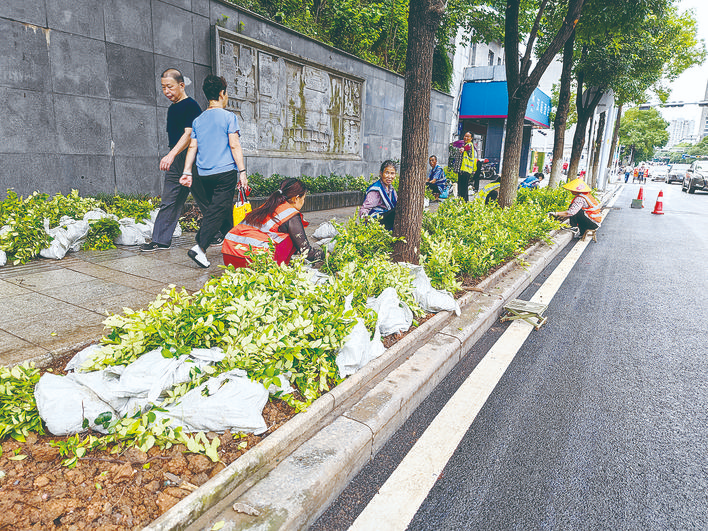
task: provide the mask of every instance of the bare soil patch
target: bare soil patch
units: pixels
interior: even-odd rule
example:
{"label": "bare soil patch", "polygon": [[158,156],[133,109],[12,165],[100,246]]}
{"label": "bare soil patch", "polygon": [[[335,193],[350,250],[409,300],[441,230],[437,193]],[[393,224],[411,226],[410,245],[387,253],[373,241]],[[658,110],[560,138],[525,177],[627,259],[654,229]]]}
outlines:
{"label": "bare soil patch", "polygon": [[[60,441],[66,439],[50,435],[40,436],[32,434],[23,443],[10,439],[3,440],[0,464],[0,529],[53,530],[68,530],[99,529],[112,531],[141,529],[190,493],[193,488],[203,484],[295,415],[297,411],[281,400],[269,400],[264,408],[263,415],[269,430],[260,436],[250,434],[236,438],[228,431],[222,434],[208,433],[207,438],[220,438],[218,451],[221,461],[215,463],[205,456],[188,453],[183,445],[177,445],[168,450],[153,448],[146,453],[134,448],[112,455],[107,452],[93,452],[80,459],[75,468],[64,467],[58,449],[49,445],[49,441]],[[68,355],[41,370],[60,374],[72,355]],[[10,459],[18,456],[27,456],[20,460]]]}
{"label": "bare soil patch", "polygon": [[[242,438],[227,431],[222,434],[208,433],[207,438],[220,438],[218,451],[220,462],[213,462],[205,456],[187,453],[187,448],[180,444],[168,450],[153,448],[146,453],[132,447],[119,454],[110,454],[106,451],[89,453],[79,460],[75,468],[63,467],[59,449],[49,445],[50,441],[63,441],[66,437],[30,435],[24,443],[9,438],[2,442],[0,463],[0,530],[71,530],[98,529],[113,531],[137,530],[154,520],[199,486],[203,484],[294,416],[298,412],[282,400],[270,399],[262,413],[269,430],[260,436],[249,434]],[[72,357],[72,352],[40,370],[65,375],[64,367]],[[416,328],[412,328],[407,332],[383,337],[384,347],[389,348]],[[420,325],[435,315],[429,314],[417,320]],[[27,456],[21,460],[10,459],[17,456]]]}

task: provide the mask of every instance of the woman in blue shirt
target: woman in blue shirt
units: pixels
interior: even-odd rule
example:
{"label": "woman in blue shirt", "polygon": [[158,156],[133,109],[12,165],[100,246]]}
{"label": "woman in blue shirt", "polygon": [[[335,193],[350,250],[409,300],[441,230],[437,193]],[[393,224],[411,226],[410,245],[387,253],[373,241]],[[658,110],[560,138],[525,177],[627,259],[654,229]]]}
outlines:
{"label": "woman in blue shirt", "polygon": [[205,268],[211,266],[205,252],[217,231],[226,234],[232,229],[232,213],[233,199],[237,183],[244,188],[248,185],[243,155],[239,139],[239,127],[236,115],[225,109],[228,102],[227,85],[223,77],[208,75],[203,84],[203,91],[209,102],[208,108],[197,118],[193,121],[190,147],[186,157],[185,168],[190,168],[195,158],[198,174],[194,179],[191,173],[186,169],[179,182],[185,186],[191,186],[193,195],[200,197],[203,203],[209,205],[204,213],[201,225],[196,237],[197,245],[188,251],[188,256],[200,266]]}

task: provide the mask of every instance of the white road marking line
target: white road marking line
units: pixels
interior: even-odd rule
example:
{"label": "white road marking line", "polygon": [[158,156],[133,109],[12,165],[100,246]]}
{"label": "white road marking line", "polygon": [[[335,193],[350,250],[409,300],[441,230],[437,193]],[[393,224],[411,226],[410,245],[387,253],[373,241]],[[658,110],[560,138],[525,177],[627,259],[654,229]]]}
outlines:
{"label": "white road marking line", "polygon": [[[432,488],[455,450],[515,356],[534,327],[523,320],[515,320],[497,341],[436,417],[350,528],[350,531],[377,531],[384,529],[388,531],[405,530]],[[533,302],[548,304],[590,241],[578,241],[532,298]]]}

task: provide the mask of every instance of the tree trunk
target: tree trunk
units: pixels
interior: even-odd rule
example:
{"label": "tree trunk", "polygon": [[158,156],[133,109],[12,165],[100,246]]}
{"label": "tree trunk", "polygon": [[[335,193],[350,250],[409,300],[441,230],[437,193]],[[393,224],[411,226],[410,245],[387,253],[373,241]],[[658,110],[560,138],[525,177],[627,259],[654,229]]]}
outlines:
{"label": "tree trunk", "polygon": [[559,99],[554,122],[554,139],[553,156],[548,186],[551,188],[555,187],[560,183],[563,160],[567,117],[570,109],[571,85],[572,76],[573,54],[575,42],[575,30],[564,45],[562,71],[560,80]]}
{"label": "tree trunk", "polygon": [[428,156],[429,136],[430,98],[432,79],[432,66],[436,31],[440,24],[446,3],[442,0],[411,0],[409,6],[408,31],[408,42],[406,62],[403,119],[402,127],[401,162],[398,199],[393,234],[396,238],[405,238],[394,245],[394,260],[417,264],[419,261],[426,168]]}
{"label": "tree trunk", "polygon": [[614,154],[616,150],[619,134],[620,125],[621,121],[622,109],[623,105],[620,104],[617,110],[617,114],[615,122],[614,127],[613,135],[610,148],[610,154],[607,167],[609,170],[612,166],[614,161]]}
{"label": "tree trunk", "polygon": [[572,180],[576,178],[578,174],[579,163],[585,143],[585,135],[589,119],[591,115],[585,112],[581,113],[580,109],[578,109],[578,119],[573,139],[571,156],[568,168],[568,181]]}
{"label": "tree trunk", "polygon": [[[519,169],[523,136],[523,121],[527,103],[522,104],[517,100],[513,105],[511,100],[509,104],[503,157],[504,163],[502,170],[498,199],[498,203],[503,207],[507,207],[513,204],[517,192],[518,186]],[[528,98],[524,98],[524,102],[528,102]]]}
{"label": "tree trunk", "polygon": [[563,23],[546,50],[538,57],[531,71],[532,60],[531,55],[539,22],[543,15],[543,10],[547,2],[543,0],[527,43],[526,50],[521,60],[519,54],[519,12],[521,0],[507,0],[505,15],[505,35],[504,39],[508,97],[509,97],[506,137],[498,202],[503,207],[507,207],[514,203],[517,191],[524,117],[528,102],[541,77],[574,30],[581,12],[584,0],[569,0],[567,13]]}
{"label": "tree trunk", "polygon": [[591,97],[586,97],[587,100],[583,106],[583,97],[584,89],[582,72],[579,72],[576,79],[577,85],[576,104],[578,119],[573,140],[571,158],[568,169],[568,179],[571,180],[577,177],[579,163],[584,145],[586,132],[588,123],[601,99],[603,94],[602,90],[597,89]]}
{"label": "tree trunk", "polygon": [[600,155],[602,144],[604,137],[604,132],[606,121],[606,112],[600,113],[600,118],[595,136],[593,155],[593,162],[591,178],[591,188],[597,188],[599,168],[601,164]]}

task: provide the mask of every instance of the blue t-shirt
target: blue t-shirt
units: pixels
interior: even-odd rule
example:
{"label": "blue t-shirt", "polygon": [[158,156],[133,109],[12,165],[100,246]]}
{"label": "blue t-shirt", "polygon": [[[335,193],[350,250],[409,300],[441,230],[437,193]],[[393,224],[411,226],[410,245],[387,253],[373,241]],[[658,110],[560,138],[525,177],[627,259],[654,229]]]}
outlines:
{"label": "blue t-shirt", "polygon": [[539,179],[533,176],[528,176],[525,180],[520,183],[519,186],[521,188],[538,188],[539,183]]}
{"label": "blue t-shirt", "polygon": [[229,171],[236,169],[236,165],[230,148],[228,135],[232,133],[239,133],[238,121],[236,115],[224,109],[217,108],[206,110],[193,121],[191,137],[196,138],[198,150],[196,160],[196,164],[200,175],[212,175]]}

